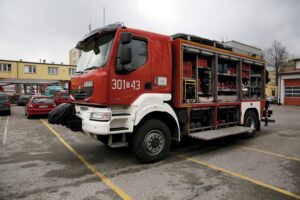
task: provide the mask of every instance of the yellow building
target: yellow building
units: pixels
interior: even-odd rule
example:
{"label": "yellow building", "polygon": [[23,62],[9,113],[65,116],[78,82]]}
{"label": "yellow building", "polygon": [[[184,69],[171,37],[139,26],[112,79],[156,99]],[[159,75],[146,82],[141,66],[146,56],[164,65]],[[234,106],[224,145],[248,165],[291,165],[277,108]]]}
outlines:
{"label": "yellow building", "polygon": [[68,83],[72,75],[74,75],[76,68],[74,65],[70,65],[58,64],[42,62],[41,63],[35,62],[30,62],[10,60],[0,60],[0,81],[1,85],[16,84],[16,93],[20,93],[20,84],[35,85],[56,84],[60,85],[65,88],[68,88]]}
{"label": "yellow building", "polygon": [[75,67],[78,63],[79,57],[80,59],[81,51],[75,48],[73,48],[69,50],[69,64],[71,65],[75,65]]}
{"label": "yellow building", "polygon": [[277,94],[278,90],[277,92],[276,79],[276,77],[275,70],[268,70],[269,74],[270,81],[269,83],[265,85],[265,94],[268,96],[278,96]]}

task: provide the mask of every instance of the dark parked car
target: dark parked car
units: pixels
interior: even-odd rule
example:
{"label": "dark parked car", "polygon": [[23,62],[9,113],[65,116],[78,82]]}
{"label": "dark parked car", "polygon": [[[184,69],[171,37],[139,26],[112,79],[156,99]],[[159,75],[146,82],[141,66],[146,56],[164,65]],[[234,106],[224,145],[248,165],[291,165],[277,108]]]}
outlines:
{"label": "dark parked car", "polygon": [[11,105],[9,101],[8,95],[4,93],[0,92],[0,113],[5,113],[9,115],[11,114]]}
{"label": "dark parked car", "polygon": [[55,106],[56,106],[54,101],[52,98],[40,95],[36,95],[31,97],[25,107],[25,114],[29,119],[31,116],[38,115],[47,115],[51,110],[55,108]]}
{"label": "dark parked car", "polygon": [[17,105],[22,106],[22,105],[26,105],[29,100],[31,96],[32,95],[20,95],[20,96],[17,101]]}

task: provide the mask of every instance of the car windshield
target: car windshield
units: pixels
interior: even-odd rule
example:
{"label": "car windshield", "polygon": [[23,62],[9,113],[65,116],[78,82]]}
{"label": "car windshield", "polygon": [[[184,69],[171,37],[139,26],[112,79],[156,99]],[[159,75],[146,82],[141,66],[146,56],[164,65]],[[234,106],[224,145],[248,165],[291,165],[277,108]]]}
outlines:
{"label": "car windshield", "polygon": [[49,94],[53,96],[57,90],[49,90]]}
{"label": "car windshield", "polygon": [[53,100],[49,98],[40,97],[38,98],[33,98],[32,103],[45,103],[50,104],[48,103],[53,103]]}
{"label": "car windshield", "polygon": [[107,61],[110,51],[114,36],[114,34],[110,33],[94,39],[87,44],[87,49],[86,47],[83,51],[82,49],[81,55],[78,62],[76,70],[77,73],[84,72],[84,70],[88,69],[89,68],[94,68],[103,67],[106,65]]}
{"label": "car windshield", "polygon": [[30,97],[30,95],[21,95],[20,98],[23,99],[29,99]]}
{"label": "car windshield", "polygon": [[68,97],[70,95],[67,93],[60,93],[60,96],[63,97]]}

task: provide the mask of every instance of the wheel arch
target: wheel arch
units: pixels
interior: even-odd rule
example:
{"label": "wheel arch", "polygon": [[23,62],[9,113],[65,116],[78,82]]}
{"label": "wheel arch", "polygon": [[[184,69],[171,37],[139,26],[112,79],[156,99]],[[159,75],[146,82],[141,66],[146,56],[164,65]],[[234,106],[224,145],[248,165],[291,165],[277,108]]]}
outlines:
{"label": "wheel arch", "polygon": [[249,111],[253,111],[256,115],[257,119],[257,123],[258,127],[257,125],[257,131],[260,131],[260,127],[261,129],[260,124],[259,113],[257,109],[255,108],[248,108],[245,112],[243,119],[243,123],[244,125],[245,117]]}
{"label": "wheel arch", "polygon": [[180,139],[179,124],[177,118],[173,117],[176,116],[175,112],[173,111],[175,113],[168,113],[170,112],[156,110],[151,112],[145,113],[141,116],[142,115],[139,115],[138,120],[135,121],[135,125],[134,129],[136,129],[138,125],[139,125],[148,120],[149,119],[157,119],[161,121],[166,124],[170,131],[172,140],[178,141],[179,143]]}

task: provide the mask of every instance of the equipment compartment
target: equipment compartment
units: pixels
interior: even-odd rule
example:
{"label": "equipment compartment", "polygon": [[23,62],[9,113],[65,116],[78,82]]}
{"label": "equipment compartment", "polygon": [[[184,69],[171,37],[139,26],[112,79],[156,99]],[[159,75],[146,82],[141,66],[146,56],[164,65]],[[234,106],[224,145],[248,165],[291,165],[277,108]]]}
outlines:
{"label": "equipment compartment", "polygon": [[231,125],[235,125],[239,123],[239,107],[235,106],[225,106],[223,107],[219,107],[217,111],[217,126],[220,127],[226,127]]}
{"label": "equipment compartment", "polygon": [[218,81],[217,85],[218,97],[218,101],[223,102],[228,102],[237,101],[238,99],[238,86],[237,82],[238,70],[238,62],[227,59],[220,58],[218,62]]}
{"label": "equipment compartment", "polygon": [[193,132],[208,129],[210,129],[214,127],[213,121],[214,117],[214,113],[213,108],[209,107],[201,107],[197,108],[194,108],[190,110],[190,119],[189,132]]}

